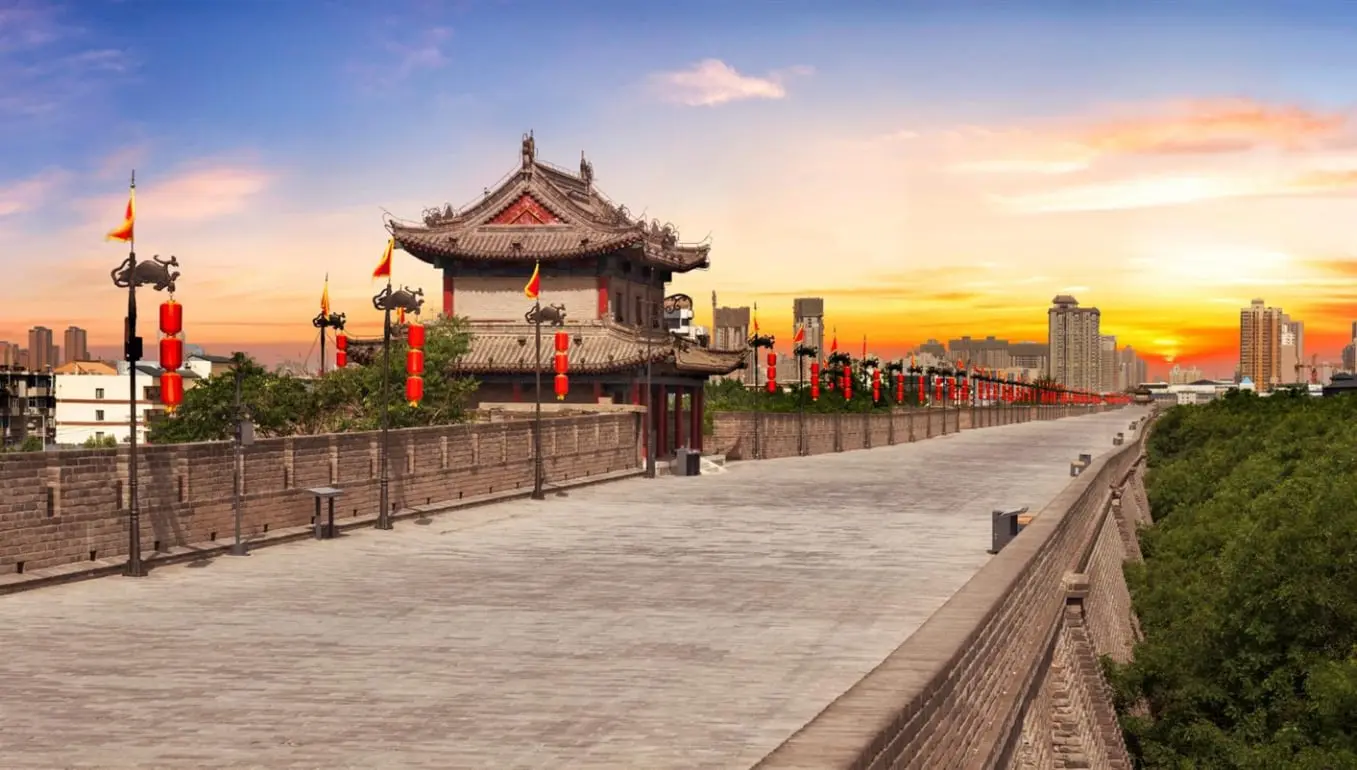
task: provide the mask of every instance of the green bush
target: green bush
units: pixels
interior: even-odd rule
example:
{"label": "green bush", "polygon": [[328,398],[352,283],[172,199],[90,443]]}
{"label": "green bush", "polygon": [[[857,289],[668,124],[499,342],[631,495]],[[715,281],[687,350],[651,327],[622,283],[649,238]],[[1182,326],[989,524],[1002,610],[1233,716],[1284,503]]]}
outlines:
{"label": "green bush", "polygon": [[1136,648],[1132,664],[1109,667],[1125,735],[1139,766],[1160,768],[1357,768],[1357,474],[1357,399],[1234,393],[1210,405],[1172,408],[1157,421],[1148,442],[1148,494],[1157,525],[1141,534],[1145,563],[1127,565],[1126,574],[1145,637]]}

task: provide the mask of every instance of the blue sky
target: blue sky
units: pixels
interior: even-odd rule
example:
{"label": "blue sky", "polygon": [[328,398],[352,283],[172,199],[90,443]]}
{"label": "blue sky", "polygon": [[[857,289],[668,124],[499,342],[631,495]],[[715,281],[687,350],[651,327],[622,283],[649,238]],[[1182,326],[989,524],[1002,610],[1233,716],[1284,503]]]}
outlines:
{"label": "blue sky", "polygon": [[[337,302],[364,303],[367,270],[382,246],[381,209],[413,219],[427,205],[466,202],[514,166],[521,132],[534,129],[542,158],[570,167],[587,151],[609,196],[678,224],[685,237],[712,234],[714,269],[678,285],[694,295],[718,288],[724,301],[782,306],[798,292],[824,293],[851,336],[868,331],[893,345],[962,332],[1038,336],[1050,294],[1078,286],[1126,340],[1163,357],[1215,355],[1235,314],[1229,303],[1265,290],[1337,330],[1350,297],[1329,282],[1279,283],[1272,254],[1284,252],[1291,265],[1348,258],[1355,244],[1341,228],[1309,225],[1355,214],[1349,197],[1260,202],[1258,174],[1343,173],[1357,166],[1345,138],[1357,61],[1347,30],[1357,29],[1357,2],[930,2],[316,2],[120,0],[55,3],[0,1],[0,240],[8,244],[0,260],[39,277],[22,299],[0,309],[0,339],[14,339],[34,323],[87,325],[96,343],[111,343],[119,333],[116,300],[101,280],[119,255],[99,238],[116,217],[126,173],[136,165],[142,199],[138,249],[179,253],[203,345],[303,346],[318,284],[327,270]],[[1245,286],[1231,284],[1238,271],[1180,289],[1221,305],[1191,320],[1160,319],[1156,282],[1126,265],[1154,263],[1178,246],[1210,252],[1218,263],[1259,265]],[[1075,175],[951,174],[948,169],[1039,154],[1080,141],[1110,159]],[[1107,150],[1116,131],[1221,133],[1248,153]],[[1164,184],[1228,177],[1229,194],[1143,194],[1151,172]],[[1069,206],[1069,194],[1108,200],[1107,184],[1135,181],[1137,202]],[[397,265],[411,279],[434,285],[437,276],[411,260]],[[241,317],[245,300],[264,302],[276,318]],[[1026,196],[1021,215],[994,207]],[[1286,157],[1259,159],[1264,144]],[[861,299],[876,284],[883,296]]]}

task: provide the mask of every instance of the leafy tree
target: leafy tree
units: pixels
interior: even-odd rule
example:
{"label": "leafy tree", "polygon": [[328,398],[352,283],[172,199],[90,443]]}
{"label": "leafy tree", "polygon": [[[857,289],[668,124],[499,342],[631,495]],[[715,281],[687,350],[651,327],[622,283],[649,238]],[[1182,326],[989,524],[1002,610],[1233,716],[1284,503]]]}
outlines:
{"label": "leafy tree", "polygon": [[[237,354],[236,367],[241,373],[241,401],[259,436],[264,437],[374,429],[380,426],[383,385],[381,356],[370,366],[353,365],[326,374],[323,378],[309,379],[267,369],[243,354]],[[442,318],[426,323],[424,400],[415,408],[404,400],[406,347],[403,339],[392,338],[390,368],[390,425],[400,427],[450,423],[464,419],[466,397],[477,385],[471,380],[445,375],[450,365],[467,350],[468,336],[459,319]],[[149,439],[153,444],[228,439],[234,435],[236,374],[230,371],[213,376],[186,391],[181,408],[152,424]]]}
{"label": "leafy tree", "polygon": [[1127,566],[1127,577],[1145,636],[1130,665],[1110,667],[1127,742],[1143,767],[1312,768],[1357,768],[1357,476],[1357,399],[1280,394],[1265,398],[1234,391],[1212,405],[1172,408],[1155,423],[1148,444],[1150,467],[1148,491],[1157,525],[1141,534],[1145,563]]}
{"label": "leafy tree", "polygon": [[118,444],[117,440],[111,436],[106,436],[100,437],[94,436],[90,436],[83,442],[82,447],[87,449],[106,448],[116,448]]}

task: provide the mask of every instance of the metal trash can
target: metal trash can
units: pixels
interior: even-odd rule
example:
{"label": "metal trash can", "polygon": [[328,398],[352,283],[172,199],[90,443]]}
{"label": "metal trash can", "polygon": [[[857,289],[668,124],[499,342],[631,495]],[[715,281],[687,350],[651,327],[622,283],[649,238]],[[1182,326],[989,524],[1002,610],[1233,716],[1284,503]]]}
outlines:
{"label": "metal trash can", "polygon": [[994,554],[999,553],[1005,545],[1018,535],[1026,524],[1020,520],[1030,509],[1026,506],[1019,509],[1009,510],[992,510],[992,545],[987,553]]}
{"label": "metal trash can", "polygon": [[676,451],[675,459],[671,465],[671,474],[677,476],[696,476],[701,474],[701,452],[694,450],[681,448]]}

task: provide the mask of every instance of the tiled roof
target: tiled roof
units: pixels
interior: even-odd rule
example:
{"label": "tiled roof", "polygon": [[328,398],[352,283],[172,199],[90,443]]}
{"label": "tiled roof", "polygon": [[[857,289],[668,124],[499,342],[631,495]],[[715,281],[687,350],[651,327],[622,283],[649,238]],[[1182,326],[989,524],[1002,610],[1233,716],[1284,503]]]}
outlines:
{"label": "tiled roof", "polygon": [[[674,226],[634,219],[624,206],[616,206],[594,188],[591,181],[554,166],[533,160],[466,210],[432,209],[425,211],[422,225],[391,220],[387,225],[398,246],[419,259],[436,265],[444,260],[535,261],[593,256],[623,249],[637,249],[637,257],[665,269],[681,272],[709,266],[709,244],[680,244]],[[547,224],[494,224],[494,219],[526,196],[559,221]]]}
{"label": "tiled roof", "polygon": [[[744,351],[718,351],[707,349],[667,333],[656,333],[649,340],[630,328],[609,323],[594,323],[542,328],[542,367],[545,372],[551,373],[554,353],[553,334],[559,330],[567,331],[571,338],[569,355],[570,371],[577,373],[606,373],[630,370],[644,365],[648,354],[652,363],[672,362],[681,371],[703,374],[726,374],[739,367],[745,356]],[[469,375],[484,374],[529,373],[534,371],[534,328],[527,323],[473,326],[469,352],[456,362],[451,373]],[[349,339],[350,356],[357,364],[369,359],[380,350],[381,339]]]}

